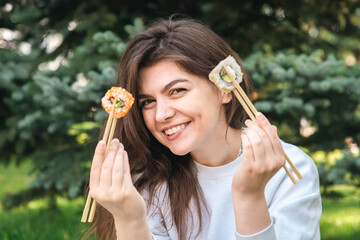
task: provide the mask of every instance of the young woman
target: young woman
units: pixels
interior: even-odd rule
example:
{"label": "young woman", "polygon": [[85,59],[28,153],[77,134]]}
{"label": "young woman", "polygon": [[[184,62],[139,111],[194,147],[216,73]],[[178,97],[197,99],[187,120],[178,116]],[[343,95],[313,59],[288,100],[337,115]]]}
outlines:
{"label": "young woman", "polygon": [[[97,208],[93,228],[99,239],[142,239],[146,240],[224,239],[285,239],[320,239],[319,224],[321,213],[321,203],[317,170],[312,160],[297,147],[280,141],[276,129],[263,114],[258,113],[256,122],[248,120],[245,112],[232,93],[223,93],[207,78],[210,71],[222,60],[231,54],[240,63],[235,52],[218,36],[207,27],[194,20],[165,20],[158,22],[146,31],[132,39],[121,59],[117,84],[135,95],[136,103],[125,118],[120,121],[108,152],[105,157],[105,144],[101,140],[95,150],[90,179],[91,196],[102,206]],[[284,150],[302,173],[303,179],[294,186],[282,167],[285,163]],[[241,86],[248,93],[249,79],[245,76]]]}

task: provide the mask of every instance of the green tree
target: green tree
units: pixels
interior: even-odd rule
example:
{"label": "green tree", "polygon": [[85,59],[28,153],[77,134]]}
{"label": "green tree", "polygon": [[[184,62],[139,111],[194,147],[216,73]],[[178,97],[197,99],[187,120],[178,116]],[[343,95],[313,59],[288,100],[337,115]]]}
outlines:
{"label": "green tree", "polygon": [[[244,60],[246,69],[250,72],[256,89],[255,96],[256,100],[255,105],[259,110],[264,112],[279,126],[284,138],[292,142],[309,148],[313,150],[331,150],[345,147],[344,139],[349,136],[359,144],[360,136],[359,132],[360,126],[360,64],[349,68],[343,60],[336,59],[331,55],[325,58],[323,51],[315,51],[311,55],[286,53],[279,53],[275,55],[265,55],[258,53],[251,55]],[[308,134],[301,131],[307,128]]]}
{"label": "green tree", "polygon": [[345,178],[347,181],[355,186],[360,187],[360,155],[356,156],[350,152],[348,151],[344,151],[344,157],[336,162],[336,168],[339,169],[345,173]]}

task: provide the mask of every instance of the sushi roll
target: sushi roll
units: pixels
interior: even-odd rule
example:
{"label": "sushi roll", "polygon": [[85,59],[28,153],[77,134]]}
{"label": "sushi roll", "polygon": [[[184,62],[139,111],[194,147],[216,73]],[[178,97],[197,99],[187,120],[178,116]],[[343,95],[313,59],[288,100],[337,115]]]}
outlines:
{"label": "sushi roll", "polygon": [[241,68],[234,58],[230,55],[225,59],[220,62],[209,74],[209,78],[221,91],[226,92],[231,92],[234,88],[235,87],[232,82],[230,77],[228,75],[223,66],[225,65],[231,75],[235,78],[236,82],[240,84],[243,78],[243,74]]}
{"label": "sushi roll", "polygon": [[135,99],[134,98],[131,94],[124,89],[119,87],[112,87],[111,89],[107,91],[105,95],[102,99],[101,102],[102,102],[102,106],[109,114],[111,111],[112,106],[114,102],[115,101],[116,101],[114,113],[114,118],[120,118],[126,115],[128,111],[129,111],[133,104]]}

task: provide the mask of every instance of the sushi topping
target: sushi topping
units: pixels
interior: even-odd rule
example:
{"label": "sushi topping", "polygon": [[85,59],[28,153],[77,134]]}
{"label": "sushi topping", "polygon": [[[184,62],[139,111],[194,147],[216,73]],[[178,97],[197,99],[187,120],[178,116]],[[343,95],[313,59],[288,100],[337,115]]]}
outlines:
{"label": "sushi topping", "polygon": [[224,68],[222,68],[220,72],[220,74],[221,78],[222,78],[227,75],[227,74]]}
{"label": "sushi topping", "polygon": [[[116,108],[118,109],[123,107],[125,105],[123,100],[121,98],[117,98],[116,100],[115,107]],[[110,98],[109,96],[109,99],[112,105],[114,102],[115,98],[111,96]]]}
{"label": "sushi topping", "polygon": [[219,73],[222,80],[223,80],[230,83],[232,82],[230,78],[224,68],[223,67],[220,71],[220,73]]}
{"label": "sushi topping", "polygon": [[119,108],[118,109],[123,107],[125,105],[123,100],[119,99],[115,105],[115,108]]}

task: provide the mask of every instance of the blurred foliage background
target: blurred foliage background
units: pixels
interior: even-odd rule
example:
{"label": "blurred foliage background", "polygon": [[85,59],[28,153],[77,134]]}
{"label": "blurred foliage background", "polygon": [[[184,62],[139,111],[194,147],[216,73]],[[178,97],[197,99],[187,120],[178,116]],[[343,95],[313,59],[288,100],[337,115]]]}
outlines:
{"label": "blurred foliage background", "polygon": [[[226,0],[166,1],[52,0],[15,0],[0,2],[0,165],[11,168],[12,164],[26,166],[29,184],[9,193],[3,191],[0,201],[4,210],[27,204],[35,199],[48,199],[48,207],[55,209],[59,204],[58,195],[67,200],[83,196],[88,179],[90,163],[100,128],[107,115],[100,106],[100,100],[108,88],[113,85],[117,74],[117,65],[129,39],[159,18],[167,18],[173,13],[179,13],[199,20],[208,25],[234,48],[242,59],[246,70],[253,81],[254,91],[251,96],[258,110],[264,112],[279,129],[281,137],[286,141],[301,146],[317,163],[324,196],[339,196],[331,188],[336,184],[348,184],[356,193],[360,185],[360,161],[358,145],[360,138],[360,3],[356,0],[253,1],[249,0],[235,1]],[[2,239],[16,239],[3,234]],[[360,223],[358,219],[353,228],[358,228]]]}

